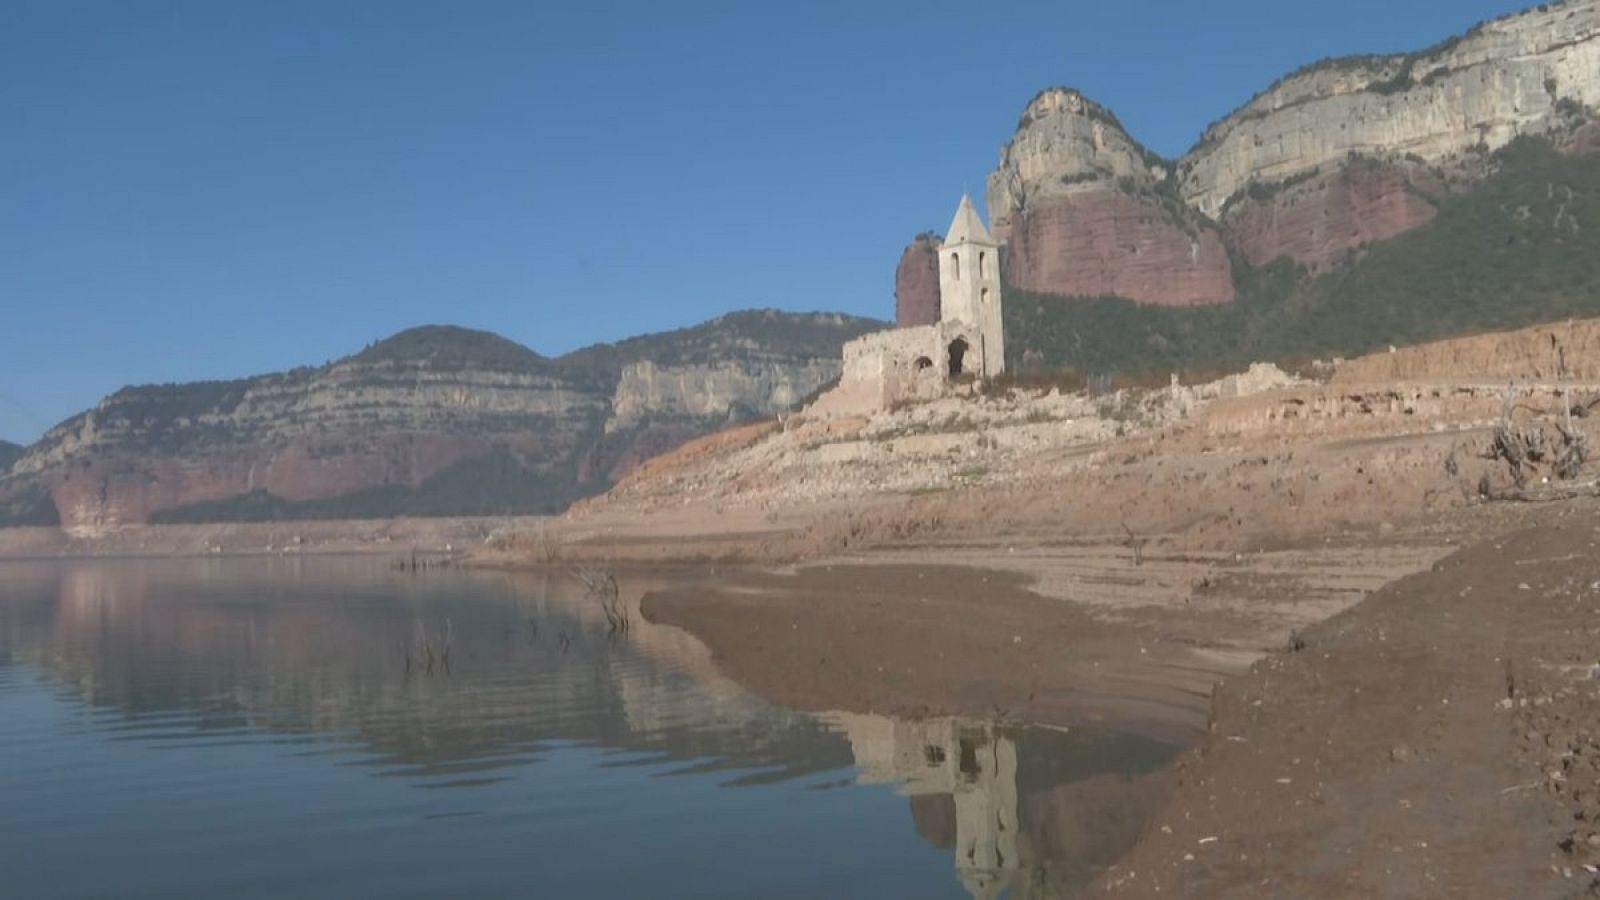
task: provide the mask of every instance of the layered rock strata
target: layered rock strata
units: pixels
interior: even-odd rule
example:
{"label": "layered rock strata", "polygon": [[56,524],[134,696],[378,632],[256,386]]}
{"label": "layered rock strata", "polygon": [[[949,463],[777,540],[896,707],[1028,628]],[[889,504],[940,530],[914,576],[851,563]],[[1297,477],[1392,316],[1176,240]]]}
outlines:
{"label": "layered rock strata", "polygon": [[1001,166],[989,177],[988,202],[995,238],[1006,245],[1004,267],[1008,283],[1029,292],[1075,296],[1114,294],[1146,303],[1187,305],[1232,300],[1234,291],[1228,257],[1217,229],[1175,199],[1165,162],[1132,139],[1110,111],[1073,90],[1055,87],[1039,94],[1025,108],[1017,133],[1002,151]]}
{"label": "layered rock strata", "polygon": [[1205,214],[1219,217],[1228,201],[1251,184],[1281,182],[1310,171],[1343,165],[1352,155],[1409,158],[1436,165],[1502,147],[1521,134],[1545,134],[1565,126],[1567,112],[1575,107],[1600,107],[1600,0],[1570,0],[1541,6],[1476,27],[1467,34],[1414,54],[1341,58],[1313,64],[1285,78],[1206,130],[1199,143],[1175,165],[1183,199]]}
{"label": "layered rock strata", "polygon": [[413,329],[328,366],[228,382],[127,388],[52,429],[0,477],[0,524],[58,522],[72,533],[91,534],[142,522],[559,511],[574,499],[602,490],[642,459],[727,423],[787,410],[838,376],[842,343],[884,323],[833,315],[794,315],[769,311],[737,314],[679,332],[593,348],[551,360],[491,334],[441,327]]}
{"label": "layered rock strata", "polygon": [[1168,209],[1148,197],[1110,189],[1066,195],[1040,202],[1023,215],[1015,216],[1003,258],[1008,283],[1027,292],[1076,296],[1116,295],[1147,304],[1182,305],[1214,303],[1233,299],[1235,293],[1228,254],[1217,228],[1170,214]]}
{"label": "layered rock strata", "polygon": [[1029,102],[988,183],[988,202],[996,237],[1006,244],[1005,271],[1010,283],[1032,292],[1065,296],[1115,294],[1152,305],[1222,302],[1235,296],[1228,250],[1255,267],[1285,256],[1316,271],[1335,265],[1348,253],[1430,222],[1442,191],[1467,189],[1487,172],[1485,157],[1521,135],[1547,136],[1572,153],[1600,148],[1594,125],[1600,105],[1600,0],[1566,0],[1488,22],[1432,48],[1412,54],[1351,57],[1314,63],[1286,77],[1207,129],[1195,147],[1176,161],[1164,160],[1132,139],[1110,111],[1070,88],[1049,88]]}

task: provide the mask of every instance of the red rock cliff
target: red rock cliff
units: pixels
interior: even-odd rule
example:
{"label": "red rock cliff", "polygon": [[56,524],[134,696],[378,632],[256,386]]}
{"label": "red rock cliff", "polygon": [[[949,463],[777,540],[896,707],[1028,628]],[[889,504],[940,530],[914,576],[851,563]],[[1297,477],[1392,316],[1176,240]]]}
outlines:
{"label": "red rock cliff", "polygon": [[1362,162],[1279,189],[1257,191],[1238,201],[1224,214],[1224,225],[1231,242],[1245,260],[1258,267],[1284,255],[1317,271],[1339,261],[1347,251],[1398,235],[1433,220],[1435,208],[1416,190],[1402,167]]}
{"label": "red rock cliff", "polygon": [[1145,304],[1192,305],[1230,301],[1235,294],[1228,254],[1215,229],[1196,223],[1174,223],[1160,203],[1114,190],[1075,193],[1037,203],[1013,219],[1005,256],[1005,271],[1009,284],[1030,292],[1069,296],[1117,295]]}
{"label": "red rock cliff", "polygon": [[1008,277],[1021,288],[1065,296],[1113,292],[1143,303],[1182,304],[1228,300],[1234,293],[1225,253],[1211,235],[1220,226],[1225,244],[1254,266],[1286,256],[1317,270],[1331,268],[1352,249],[1391,238],[1430,221],[1436,212],[1427,197],[1465,188],[1488,173],[1483,159],[1523,135],[1545,136],[1572,153],[1600,144],[1591,124],[1600,108],[1600,0],[1564,0],[1489,21],[1425,51],[1320,61],[1289,74],[1210,126],[1188,154],[1169,162],[1138,144],[1109,110],[1069,88],[1048,88],[1029,101],[986,186],[995,237],[1008,246]]}
{"label": "red rock cliff", "polygon": [[996,238],[1006,245],[1005,272],[1010,284],[1028,291],[1065,296],[1119,295],[1148,304],[1185,305],[1230,301],[1235,295],[1228,255],[1215,227],[1178,201],[1170,189],[1168,164],[1133,140],[1110,111],[1073,90],[1054,87],[1036,96],[1024,110],[1017,132],[1003,150],[1000,166],[989,177],[987,195]]}

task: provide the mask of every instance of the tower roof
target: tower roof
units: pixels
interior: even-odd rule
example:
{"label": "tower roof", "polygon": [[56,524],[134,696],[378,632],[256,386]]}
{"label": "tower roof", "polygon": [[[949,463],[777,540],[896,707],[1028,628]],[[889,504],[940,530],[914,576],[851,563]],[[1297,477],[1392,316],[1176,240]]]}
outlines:
{"label": "tower roof", "polygon": [[945,238],[945,244],[949,245],[969,242],[990,245],[996,245],[978,214],[968,194],[963,194],[960,204]]}

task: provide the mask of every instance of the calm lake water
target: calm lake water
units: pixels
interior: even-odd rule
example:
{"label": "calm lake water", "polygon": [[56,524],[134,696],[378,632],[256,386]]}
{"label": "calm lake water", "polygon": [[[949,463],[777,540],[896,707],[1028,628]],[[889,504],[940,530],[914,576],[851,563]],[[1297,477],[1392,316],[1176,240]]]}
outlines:
{"label": "calm lake water", "polygon": [[[716,674],[703,647],[683,632],[638,621],[626,638],[609,637],[600,607],[576,585],[537,577],[455,572],[404,575],[375,560],[223,559],[0,564],[0,894],[22,897],[860,897],[1069,896],[1127,847],[1162,790],[1161,769],[1177,749],[1140,736],[950,720],[908,723],[866,715],[814,715],[772,706]],[[451,659],[427,671],[424,643],[440,649],[448,641]]]}

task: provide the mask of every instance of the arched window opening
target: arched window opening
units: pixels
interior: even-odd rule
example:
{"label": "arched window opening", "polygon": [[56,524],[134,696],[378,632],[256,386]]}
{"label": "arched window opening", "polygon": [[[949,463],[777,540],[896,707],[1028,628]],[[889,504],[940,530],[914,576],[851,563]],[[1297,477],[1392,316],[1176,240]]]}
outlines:
{"label": "arched window opening", "polygon": [[978,274],[980,279],[987,278],[986,263],[986,251],[980,251],[978,258]]}
{"label": "arched window opening", "polygon": [[919,356],[914,360],[913,365],[914,369],[919,372],[932,368],[933,362],[928,356]]}
{"label": "arched window opening", "polygon": [[960,259],[958,253],[952,253],[950,257],[952,272],[952,276],[954,280],[959,280],[961,276],[960,267]]}
{"label": "arched window opening", "polygon": [[948,373],[950,377],[956,377],[962,375],[965,370],[964,364],[966,355],[969,349],[969,344],[962,338],[958,337],[948,345]]}
{"label": "arched window opening", "polygon": [[981,300],[983,305],[987,306],[991,299],[991,291],[987,288],[983,288],[981,291]]}

